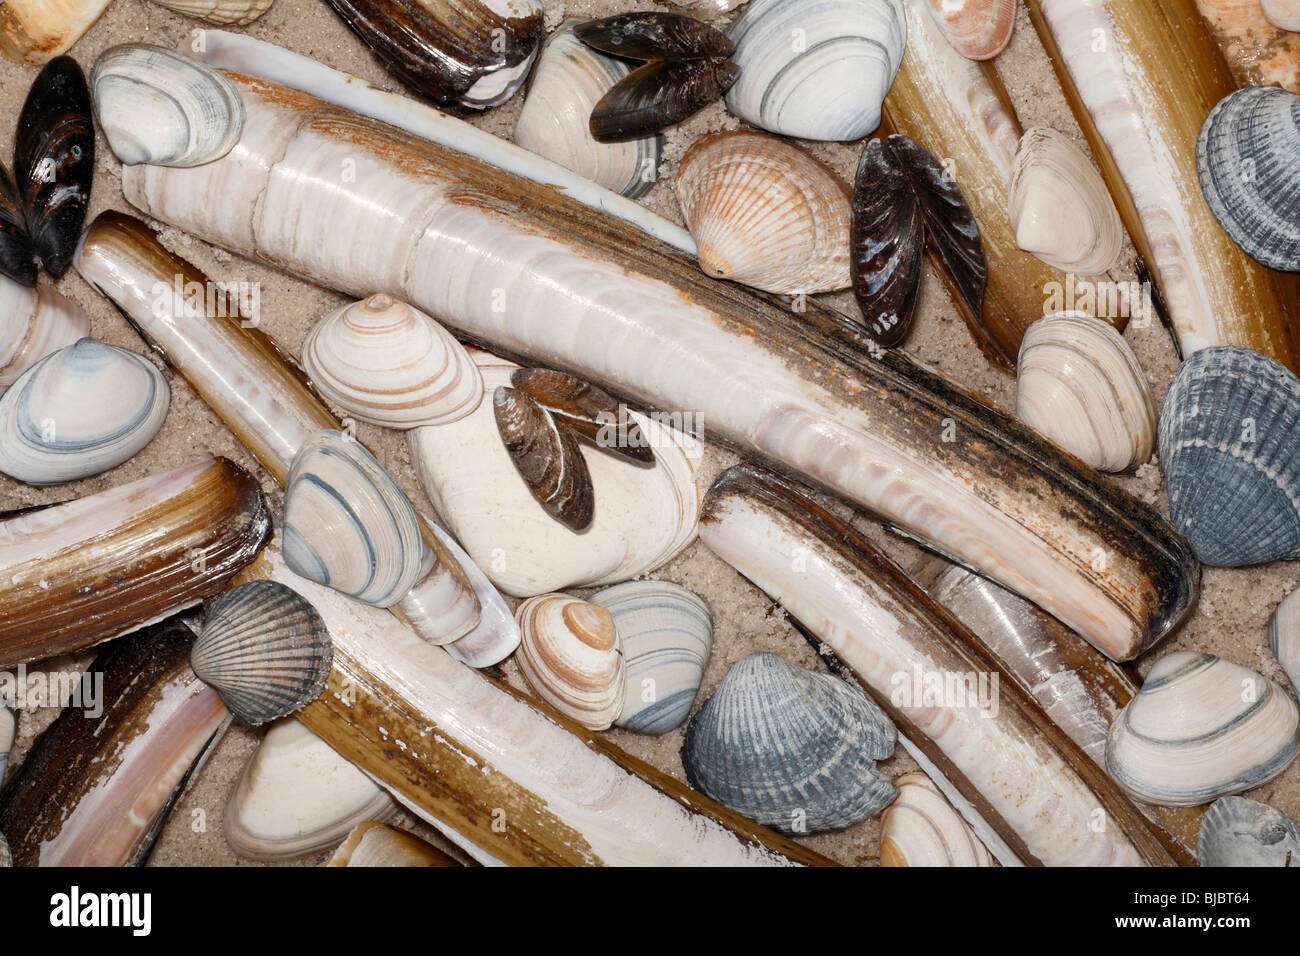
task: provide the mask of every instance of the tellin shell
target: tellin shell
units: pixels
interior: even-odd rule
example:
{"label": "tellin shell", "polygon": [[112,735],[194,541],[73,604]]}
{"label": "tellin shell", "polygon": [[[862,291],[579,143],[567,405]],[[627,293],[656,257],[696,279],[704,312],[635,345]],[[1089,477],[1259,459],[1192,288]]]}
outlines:
{"label": "tellin shell", "polygon": [[687,225],[696,241],[701,270],[715,278],[727,279],[777,294],[812,294],[848,288],[850,283],[849,266],[850,188],[825,165],[804,150],[777,137],[747,130],[713,133],[697,141],[682,159],[676,181],[677,198]]}
{"label": "tellin shell", "polygon": [[1118,715],[1107,738],[1106,759],[1109,774],[1138,800],[1162,806],[1199,806],[1219,797],[1248,790],[1276,777],[1290,764],[1300,745],[1300,711],[1291,696],[1277,684],[1246,668],[1206,653],[1173,652],[1156,661],[1139,692]]}
{"label": "tellin shell", "polygon": [[0,399],[0,471],[28,484],[55,484],[99,474],[125,462],[143,448],[161,428],[169,409],[170,393],[165,377],[143,356],[84,337],[73,344],[48,355],[23,373]]}
{"label": "tellin shell", "polygon": [[893,780],[899,796],[886,808],[881,817],[881,837],[880,860],[882,867],[992,867],[992,857],[967,824],[924,773],[914,771]]}
{"label": "tellin shell", "polygon": [[625,679],[624,657],[617,630],[610,612],[603,607],[561,594],[550,594],[527,599],[515,610],[522,637],[516,660],[525,679],[539,697],[582,725],[595,730],[607,729],[618,717],[623,703]]}
{"label": "tellin shell", "polygon": [[927,0],[930,10],[950,44],[962,55],[973,60],[989,60],[997,56],[1009,43],[1014,29],[1016,14],[1016,0]]}
{"label": "tellin shell", "polygon": [[1200,823],[1197,847],[1197,863],[1203,867],[1300,867],[1300,827],[1286,815],[1268,805],[1242,797],[1228,796],[1215,801],[1203,815]]}
{"label": "tellin shell", "polygon": [[245,26],[258,19],[270,9],[275,0],[153,0],[159,5],[178,13],[209,23],[224,25]]}
{"label": "tellin shell", "polygon": [[20,374],[44,357],[87,336],[89,329],[89,317],[81,306],[45,286],[30,288],[0,274],[0,315],[5,318],[0,324],[0,394],[12,384]]}

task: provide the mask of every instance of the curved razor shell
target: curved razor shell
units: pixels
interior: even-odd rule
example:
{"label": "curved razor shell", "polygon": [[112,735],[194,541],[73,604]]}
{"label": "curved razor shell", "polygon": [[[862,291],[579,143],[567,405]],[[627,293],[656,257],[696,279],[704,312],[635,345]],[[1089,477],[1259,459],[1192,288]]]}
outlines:
{"label": "curved razor shell", "polygon": [[[707,546],[779,602],[842,660],[908,739],[924,753],[1025,864],[1106,865],[1168,864],[1172,861],[1146,823],[1107,775],[1059,730],[969,630],[927,598],[905,574],[852,527],[829,514],[781,479],[749,466],[737,466],[723,474],[707,494],[700,538]],[[952,697],[927,696],[926,679],[941,681]],[[1091,825],[1096,808],[1104,809],[1108,823],[1103,832]]]}
{"label": "curved razor shell", "polygon": [[270,535],[272,518],[256,480],[225,458],[196,462],[94,495],[0,520],[0,668],[94,646],[221,592],[236,572],[252,560]]}
{"label": "curved razor shell", "polygon": [[144,865],[171,809],[197,764],[228,725],[228,714],[217,693],[197,679],[187,664],[192,632],[179,622],[165,622],[113,643],[93,660],[81,685],[53,723],[37,739],[28,755],[0,793],[0,827],[8,837],[17,866],[113,866]]}
{"label": "curved razor shell", "polygon": [[720,57],[727,58],[735,51],[734,45],[726,35],[698,20],[679,14],[655,12],[635,12],[588,21],[575,27],[575,33],[582,42],[603,53],[643,61],[668,59]]}
{"label": "curved razor shell", "polygon": [[[511,383],[560,420],[568,429],[597,447],[629,460],[646,464],[654,464],[654,454],[639,426],[628,415],[626,409],[604,391],[565,373],[544,369],[519,369],[511,374]],[[610,442],[602,438],[609,426],[615,426],[626,440]]]}
{"label": "curved razor shell", "polygon": [[1219,226],[1199,190],[1195,156],[1198,130],[1210,110],[1237,86],[1192,0],[1167,0],[1161,3],[1130,3],[1123,0],[1027,0],[1027,7],[1108,184],[1119,212],[1143,259],[1153,271],[1183,358],[1209,346],[1236,345],[1268,355],[1294,371],[1300,370],[1300,275],[1269,270],[1240,250]]}
{"label": "curved razor shell", "polygon": [[657,60],[641,66],[615,84],[596,104],[591,114],[590,131],[597,143],[615,143],[644,138],[680,122],[719,99],[736,81],[741,71],[735,64],[721,59]]}
{"label": "curved razor shell", "polygon": [[1266,15],[1260,0],[1196,0],[1196,5],[1241,86],[1278,86],[1300,94],[1300,34],[1284,30],[1272,23]]}
{"label": "curved razor shell", "polygon": [[47,287],[30,288],[0,274],[0,315],[6,318],[0,329],[0,395],[27,369],[51,353],[74,343],[89,334],[89,317],[81,306]]}
{"label": "curved razor shell", "polygon": [[107,8],[111,0],[6,0],[0,7],[0,52],[12,60],[32,64],[42,64],[64,53],[74,45]]}
{"label": "curved razor shell", "polygon": [[[276,85],[237,76],[250,120],[240,144],[225,159],[193,171],[135,166],[123,171],[128,200],[147,213],[209,240],[347,291],[389,291],[442,318],[465,337],[576,375],[629,402],[703,416],[709,437],[827,488],[1030,598],[1117,659],[1130,659],[1174,630],[1189,610],[1200,578],[1195,557],[1165,519],[960,387],[892,350],[878,359],[866,355],[869,341],[846,317],[813,304],[794,316],[775,302],[701,275],[694,258],[667,247],[626,223],[438,143],[423,141]],[[357,187],[344,191],[312,188],[347,156],[358,163]],[[493,288],[507,289],[507,310],[494,312]],[[391,211],[377,231],[374,209]],[[352,238],[367,235],[363,256]]]}

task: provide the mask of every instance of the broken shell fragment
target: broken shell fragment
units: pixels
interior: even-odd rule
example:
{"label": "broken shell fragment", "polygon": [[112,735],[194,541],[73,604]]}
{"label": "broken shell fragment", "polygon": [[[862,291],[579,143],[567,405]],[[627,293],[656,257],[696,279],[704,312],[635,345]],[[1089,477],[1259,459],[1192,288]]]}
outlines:
{"label": "broken shell fragment", "polygon": [[583,726],[595,730],[605,730],[618,718],[623,702],[625,682],[624,654],[612,615],[603,607],[561,594],[549,594],[527,599],[515,611],[522,638],[516,660],[524,678],[539,697]]}
{"label": "broken shell fragment", "polygon": [[487,576],[461,547],[453,537],[426,516],[425,524],[463,570],[481,606],[479,622],[471,631],[453,642],[443,645],[449,656],[474,668],[482,668],[496,665],[511,655],[519,645],[521,637],[512,610]]}
{"label": "broken shell fragment", "polygon": [[26,370],[51,353],[70,345],[87,336],[89,329],[89,317],[81,306],[47,287],[30,288],[0,274],[0,315],[6,318],[0,325],[0,395]]}
{"label": "broken shell fragment", "polygon": [[1010,42],[1016,20],[1016,0],[927,0],[931,12],[946,38],[959,53],[971,60],[990,60],[997,56]]}
{"label": "broken shell fragment", "polygon": [[640,428],[629,415],[626,407],[598,388],[565,373],[544,369],[519,369],[511,373],[511,385],[528,395],[567,429],[594,446],[631,461],[646,464],[655,463],[653,451]]}
{"label": "broken shell fragment", "polygon": [[884,811],[881,817],[880,863],[884,867],[992,867],[992,857],[967,824],[925,773],[911,772],[893,780],[899,795]]}
{"label": "broken shell fragment", "polygon": [[153,0],[159,5],[175,12],[209,23],[221,25],[245,26],[257,20],[272,7],[274,0]]}
{"label": "broken shell fragment", "polygon": [[374,821],[367,821],[356,826],[325,866],[336,867],[454,867],[461,863],[426,842],[403,830]]}
{"label": "broken shell fragment", "polygon": [[1202,817],[1197,848],[1198,865],[1202,867],[1300,867],[1300,827],[1286,815],[1266,804],[1238,796],[1227,796],[1216,800]]}
{"label": "broken shell fragment", "polygon": [[503,443],[514,465],[535,499],[554,518],[576,533],[590,526],[594,513],[594,491],[590,473],[571,433],[557,424],[554,417],[522,390],[501,386],[494,391],[493,402],[494,412]]}

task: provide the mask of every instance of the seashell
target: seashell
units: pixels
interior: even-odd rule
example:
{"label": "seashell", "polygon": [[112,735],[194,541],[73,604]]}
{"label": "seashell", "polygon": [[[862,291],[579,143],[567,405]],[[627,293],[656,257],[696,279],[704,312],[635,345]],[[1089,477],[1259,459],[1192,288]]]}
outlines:
{"label": "seashell", "polygon": [[212,68],[162,48],[138,43],[110,48],[97,58],[90,79],[97,121],[115,155],[124,163],[190,167],[214,161],[229,153],[242,135],[244,119],[243,101],[228,80]]}
{"label": "seashell", "polygon": [[333,655],[329,632],[312,605],[291,589],[275,582],[255,581],[232,589],[210,603],[191,655],[191,666],[201,679],[217,689],[234,717],[255,726],[297,711],[320,694],[328,678]]}
{"label": "seashell", "polygon": [[626,671],[626,692],[616,726],[641,733],[660,734],[676,728],[686,720],[698,691],[712,648],[712,617],[706,602],[692,591],[667,581],[639,580],[616,585],[593,594],[589,602],[609,610],[621,644]]}
{"label": "seashell", "polygon": [[26,229],[25,213],[14,182],[3,162],[0,162],[0,276],[26,287],[36,286],[37,270],[34,255]]}
{"label": "seashell", "polygon": [[1270,619],[1269,632],[1269,645],[1274,655],[1287,674],[1293,687],[1300,691],[1300,588],[1290,594],[1278,605]]}
{"label": "seashell", "polygon": [[1259,0],[1196,0],[1197,11],[1226,59],[1239,86],[1277,86],[1300,93],[1300,35],[1278,27],[1269,18]]}
{"label": "seashell", "polygon": [[1218,103],[1204,121],[1197,141],[1196,158],[1201,187],[1211,211],[1230,237],[1251,257],[1272,269],[1300,272],[1300,172],[1294,160],[1300,149],[1300,95],[1273,87],[1251,87],[1232,93]]}
{"label": "seashell", "polygon": [[378,461],[356,441],[335,430],[323,430],[301,447],[286,480],[283,529],[285,562],[299,575],[333,588],[362,602],[388,608],[403,598],[419,578],[426,554],[419,521],[410,503]]}
{"label": "seashell", "polygon": [[0,49],[7,57],[20,63],[41,64],[63,54],[74,45],[107,8],[111,0],[6,0],[0,7]]}
{"label": "seashell", "polygon": [[606,93],[632,70],[625,61],[602,54],[578,40],[572,29],[580,20],[568,20],[550,36],[541,50],[514,132],[514,143],[634,200],[654,187],[662,154],[662,135],[656,134],[617,143],[599,143],[591,134],[589,121],[593,108]]}
{"label": "seashell", "polygon": [[1090,160],[1068,137],[1049,127],[1039,126],[1028,129],[1021,139],[1016,155],[1009,201],[1009,213],[1018,246],[1048,264],[1067,272],[1098,276],[1116,266],[1123,250],[1125,233],[1117,210],[1103,179]]}
{"label": "seashell", "polygon": [[178,13],[209,23],[221,25],[246,26],[258,19],[270,9],[275,0],[153,0],[161,6]]}
{"label": "seashell", "polygon": [[740,119],[774,133],[805,140],[852,141],[865,137],[879,126],[881,105],[899,69],[907,39],[905,15],[899,0],[753,0],[731,27],[729,35],[737,47],[733,59],[741,67],[741,76],[725,97],[728,109]]}
{"label": "seashell", "polygon": [[521,674],[540,698],[583,726],[595,730],[606,730],[618,717],[623,704],[625,685],[625,662],[619,635],[610,611],[603,607],[561,594],[549,594],[530,598],[519,605],[516,615],[522,638],[516,658]]}
{"label": "seashell", "polygon": [[1168,487],[1172,520],[1190,541],[1200,560],[1209,565],[1235,567],[1300,556],[1300,461],[1294,453],[1300,413],[1300,380],[1276,361],[1246,349],[1226,347],[1202,350],[1181,364],[1160,413],[1158,439],[1159,458]]}
{"label": "seashell", "polygon": [[241,857],[261,860],[293,858],[333,846],[363,820],[384,821],[398,812],[398,804],[366,774],[345,759],[295,718],[283,718],[272,723],[255,752],[249,758],[223,810],[223,830],[227,844]]}
{"label": "seashell", "polygon": [[0,471],[28,484],[44,485],[60,483],[99,474],[125,462],[148,444],[160,429],[169,409],[170,391],[166,379],[149,361],[137,354],[86,337],[43,358],[21,375],[0,399]]}
{"label": "seashell", "polygon": [[1284,814],[1266,804],[1238,796],[1227,796],[1216,800],[1202,816],[1197,849],[1198,865],[1202,867],[1287,867],[1300,866],[1300,826]]}
{"label": "seashell", "polygon": [[367,821],[356,826],[325,865],[332,867],[454,867],[462,865],[440,850],[403,830],[374,821]]}
{"label": "seashell", "polygon": [[462,346],[430,316],[387,295],[373,295],[363,301],[344,306],[328,314],[310,331],[302,350],[303,366],[326,398],[362,421],[389,428],[409,428],[421,425],[443,425],[465,417],[479,405],[483,392],[481,377]]}
{"label": "seashell", "polygon": [[1110,325],[1085,313],[1066,312],[1040,318],[1025,333],[1018,360],[1016,415],[1022,421],[1096,469],[1121,473],[1149,460],[1156,439],[1156,410],[1141,365],[1121,335]]}
{"label": "seashell", "polygon": [[889,867],[992,867],[993,861],[987,850],[960,815],[955,811],[932,781],[923,772],[912,772],[900,776],[893,781],[899,795],[884,811],[881,817],[880,864]]}
{"label": "seashell", "polygon": [[1275,683],[1249,669],[1209,654],[1181,651],[1164,655],[1154,664],[1137,696],[1121,712],[1110,729],[1106,751],[1107,767],[1112,777],[1138,800],[1163,806],[1196,806],[1261,785],[1279,775],[1295,757],[1300,743],[1300,710],[1289,694]]}
{"label": "seashell", "polygon": [[777,137],[745,130],[709,134],[696,142],[681,160],[676,181],[677,200],[697,245],[700,267],[707,276],[731,280],[776,294],[812,294],[847,288],[851,283],[848,258],[851,191],[828,167],[800,148]]}
{"label": "seashell", "polygon": [[726,13],[749,1],[747,0],[667,0],[671,5],[690,11],[694,14],[708,16]]}
{"label": "seashell", "polygon": [[554,518],[575,532],[588,528],[594,516],[594,492],[591,476],[574,438],[567,430],[559,427],[554,418],[525,392],[500,385],[494,392],[493,401],[494,412],[502,440],[512,462],[537,502]]}
{"label": "seashell", "polygon": [[443,646],[449,655],[473,668],[484,668],[498,664],[511,655],[519,645],[521,636],[511,608],[496,589],[487,576],[451,536],[435,523],[426,518],[425,523],[463,570],[480,602],[481,611],[479,624],[464,636]]}
{"label": "seashell", "polygon": [[931,13],[947,39],[958,52],[971,60],[990,60],[997,56],[1008,44],[1013,32],[1016,16],[1016,0],[927,0]]}
{"label": "seashell", "polygon": [[1280,29],[1292,32],[1300,32],[1300,0],[1261,0],[1263,12],[1268,21]]}
{"label": "seashell", "polygon": [[85,337],[89,331],[89,317],[79,305],[47,287],[28,288],[0,274],[0,315],[6,318],[0,326],[0,395],[11,385],[22,373],[44,357]]}
{"label": "seashell", "polygon": [[606,54],[643,61],[664,59],[727,58],[734,52],[734,45],[724,34],[699,20],[673,13],[651,12],[633,12],[588,21],[577,26],[574,31],[582,42]]}
{"label": "seashell", "polygon": [[794,667],[772,653],[751,654],[735,664],[688,725],[680,756],[690,785],[740,814],[782,833],[803,835],[848,827],[878,813],[898,795],[890,781],[874,764],[893,754],[896,734],[893,724],[860,690],[835,677]]}
{"label": "seashell", "polygon": [[5,703],[0,703],[0,781],[4,780],[7,770],[16,734],[16,719],[12,709]]}
{"label": "seashell", "polygon": [[653,464],[655,460],[653,451],[639,426],[627,413],[627,409],[602,390],[565,373],[546,369],[519,369],[512,372],[510,380],[512,385],[529,396],[566,429],[594,446],[628,460],[644,464]]}

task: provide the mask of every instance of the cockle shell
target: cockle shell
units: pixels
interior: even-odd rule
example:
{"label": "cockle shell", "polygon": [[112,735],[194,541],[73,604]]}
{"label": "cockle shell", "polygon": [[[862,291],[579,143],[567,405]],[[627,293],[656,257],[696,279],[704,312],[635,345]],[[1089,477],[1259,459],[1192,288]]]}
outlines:
{"label": "cockle shell", "polygon": [[1109,324],[1080,312],[1064,312],[1038,319],[1026,332],[1018,355],[1016,417],[1096,469],[1120,473],[1145,462],[1151,457],[1156,435],[1156,409],[1141,366],[1122,336]]}
{"label": "cockle shell", "polygon": [[1290,695],[1277,684],[1244,667],[1208,654],[1183,651],[1165,655],[1151,668],[1141,690],[1115,719],[1107,739],[1106,758],[1109,774],[1139,801],[1167,806],[1197,806],[1226,795],[1243,792],[1277,777],[1291,762],[1300,746],[1300,710]]}
{"label": "cockle shell", "polygon": [[900,0],[753,0],[731,27],[729,35],[737,46],[733,59],[741,68],[740,78],[726,95],[728,110],[750,124],[786,136],[812,140],[851,141],[864,137],[879,126],[881,105],[898,70],[906,43],[906,19]]}
{"label": "cockle shell", "polygon": [[655,186],[662,152],[662,136],[658,134],[616,143],[599,143],[590,133],[589,120],[593,108],[615,83],[632,71],[626,61],[601,53],[579,41],[572,29],[581,20],[573,19],[562,24],[545,43],[535,67],[514,132],[514,143],[632,199],[643,195]]}
{"label": "cockle shell", "polygon": [[1261,0],[1262,9],[1269,22],[1280,29],[1292,32],[1300,32],[1300,0]]}
{"label": "cockle shell", "polygon": [[177,13],[209,23],[223,25],[245,26],[255,21],[268,11],[275,0],[153,0],[160,5]]}
{"label": "cockle shell", "polygon": [[286,481],[283,530],[285,562],[297,573],[374,606],[389,607],[404,598],[419,577],[426,557],[417,514],[392,478],[361,444],[335,430],[322,430],[300,448]]}
{"label": "cockle shell", "polygon": [[1196,144],[1197,169],[1201,187],[1211,211],[1227,233],[1247,254],[1272,269],[1300,272],[1300,166],[1295,159],[1300,150],[1300,95],[1274,87],[1250,87],[1234,92],[1219,102],[1205,119]]}
{"label": "cockle shell", "polygon": [[884,811],[881,817],[880,861],[882,866],[897,867],[991,867],[992,857],[967,824],[924,773],[914,772],[897,777],[893,782],[899,795]]}
{"label": "cockle shell", "polygon": [[608,609],[621,642],[626,670],[626,692],[616,725],[639,733],[660,734],[676,728],[686,719],[697,694],[712,648],[712,616],[705,601],[689,589],[666,581],[638,580],[616,585],[593,594],[589,602]]}
{"label": "cockle shell", "polygon": [[897,794],[888,777],[876,769],[875,762],[891,756],[895,743],[895,726],[860,690],[833,676],[801,669],[768,652],[742,658],[730,671],[689,723],[681,753],[687,778],[695,788],[746,817],[785,834],[803,835],[850,826],[879,813]]}
{"label": "cockle shell", "polygon": [[125,164],[148,163],[154,165],[189,167],[215,161],[230,152],[242,134],[245,115],[242,100],[226,77],[204,64],[155,46],[133,44],[109,48],[97,58],[90,79],[96,119],[115,155]]}
{"label": "cockle shell", "polygon": [[89,317],[82,307],[46,286],[30,289],[0,274],[0,315],[5,319],[0,324],[0,395],[27,369],[51,353],[74,343],[89,333]]}
{"label": "cockle shell", "polygon": [[954,48],[969,60],[992,60],[1007,46],[1013,33],[1016,16],[1016,0],[927,0],[930,10],[945,36]]}
{"label": "cockle shell", "polygon": [[1023,134],[1017,151],[1009,199],[1009,214],[1019,247],[1062,271],[1088,276],[1103,274],[1115,266],[1122,252],[1125,235],[1122,223],[1104,180],[1088,158],[1070,138],[1047,126],[1032,127]]}
{"label": "cockle shell", "polygon": [[1158,453],[1168,486],[1172,519],[1191,543],[1201,561],[1209,565],[1235,567],[1300,556],[1300,457],[1294,452],[1300,437],[1300,380],[1280,364],[1251,350],[1225,347],[1202,350],[1183,362],[1165,399],[1159,420]]}
{"label": "cockle shell", "polygon": [[607,729],[618,717],[623,704],[625,681],[624,654],[613,618],[605,607],[560,594],[548,594],[531,598],[518,605],[516,616],[522,638],[516,660],[525,679],[539,697],[583,726],[596,730]]}
{"label": "cockle shell", "polygon": [[321,693],[329,674],[333,654],[329,633],[314,607],[289,587],[270,581],[256,581],[238,586],[211,602],[205,614],[202,629],[191,654],[191,667],[202,680],[217,689],[233,716],[254,726],[297,711]]}
{"label": "cockle shell", "polygon": [[500,385],[493,393],[493,410],[503,443],[512,462],[537,502],[556,520],[575,532],[581,532],[591,524],[594,512],[594,493],[590,472],[573,435],[524,391]]}
{"label": "cockle shell", "polygon": [[307,337],[302,350],[303,366],[326,398],[362,421],[385,427],[402,429],[425,425],[444,425],[464,417],[478,407],[483,395],[482,381],[464,348],[430,316],[388,295],[373,295],[363,301],[341,307],[322,318]]}
{"label": "cockle shell", "polygon": [[697,244],[700,267],[710,277],[727,279],[777,294],[810,294],[845,289],[850,285],[849,264],[850,188],[827,167],[803,149],[774,136],[745,129],[711,134],[697,141],[681,160],[675,185],[680,209]]}
{"label": "cockle shell", "polygon": [[1202,867],[1300,867],[1300,827],[1286,815],[1266,804],[1238,796],[1227,796],[1215,801],[1204,814],[1201,821],[1197,849],[1198,864]]}
{"label": "cockle shell", "polygon": [[25,371],[0,399],[0,471],[28,484],[55,484],[98,474],[125,462],[149,443],[165,421],[170,401],[170,391],[164,376],[145,357],[86,337],[71,345],[52,353]]}
{"label": "cockle shell", "polygon": [[1300,589],[1293,591],[1278,605],[1270,619],[1268,640],[1271,650],[1287,674],[1294,689],[1300,694]]}
{"label": "cockle shell", "polygon": [[374,821],[367,821],[356,826],[325,865],[332,867],[453,867],[461,865],[445,853],[406,831]]}

